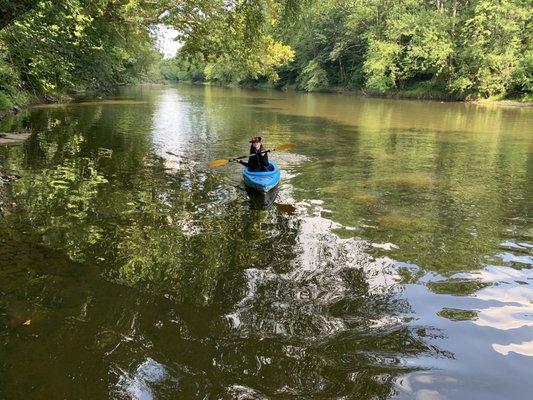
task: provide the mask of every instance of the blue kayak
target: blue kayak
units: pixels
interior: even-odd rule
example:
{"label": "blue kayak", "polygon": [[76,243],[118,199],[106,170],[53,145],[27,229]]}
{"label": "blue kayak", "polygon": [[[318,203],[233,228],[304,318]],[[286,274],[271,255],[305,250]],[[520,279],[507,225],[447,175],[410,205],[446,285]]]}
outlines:
{"label": "blue kayak", "polygon": [[264,171],[250,172],[246,166],[242,170],[243,178],[246,185],[251,188],[263,192],[267,192],[278,185],[281,177],[279,168],[275,162],[269,160],[271,171]]}

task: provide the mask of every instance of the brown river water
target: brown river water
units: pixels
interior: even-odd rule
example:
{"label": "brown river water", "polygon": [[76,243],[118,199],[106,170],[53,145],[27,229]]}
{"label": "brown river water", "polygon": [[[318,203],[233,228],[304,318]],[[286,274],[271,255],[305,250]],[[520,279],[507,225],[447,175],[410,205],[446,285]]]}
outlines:
{"label": "brown river water", "polygon": [[[0,149],[0,165],[23,176],[10,187],[15,207],[4,205],[0,220],[0,399],[390,399],[530,399],[533,385],[533,109],[477,106],[471,104],[359,98],[332,94],[309,94],[179,85],[175,86],[126,88],[109,97],[62,105],[37,107],[0,122],[0,131],[28,130],[33,135],[21,146]],[[294,149],[269,155],[282,169],[282,179],[274,205],[259,211],[244,192],[240,168],[233,164],[214,170],[208,166],[213,159],[246,154],[250,135],[263,135],[267,146],[293,142]]]}

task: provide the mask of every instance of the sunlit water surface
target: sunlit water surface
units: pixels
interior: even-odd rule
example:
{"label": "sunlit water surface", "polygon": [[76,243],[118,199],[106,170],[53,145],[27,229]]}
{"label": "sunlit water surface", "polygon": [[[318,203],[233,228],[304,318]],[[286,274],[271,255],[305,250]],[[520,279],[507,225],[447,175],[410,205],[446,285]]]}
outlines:
{"label": "sunlit water surface", "polygon": [[[5,207],[0,222],[0,398],[5,399],[425,399],[527,399],[533,391],[533,110],[518,108],[491,108],[462,104],[353,98],[339,95],[307,94],[184,86],[126,89],[107,99],[57,106],[38,107],[1,123],[0,131],[25,129],[34,133],[22,147],[0,148],[0,163],[24,176],[11,187],[15,207]],[[211,159],[246,154],[249,136],[261,133],[269,146],[287,142],[297,145],[290,152],[271,155],[282,168],[282,182],[276,204],[267,211],[253,210],[243,189],[239,167],[231,165],[219,170],[209,169]]]}

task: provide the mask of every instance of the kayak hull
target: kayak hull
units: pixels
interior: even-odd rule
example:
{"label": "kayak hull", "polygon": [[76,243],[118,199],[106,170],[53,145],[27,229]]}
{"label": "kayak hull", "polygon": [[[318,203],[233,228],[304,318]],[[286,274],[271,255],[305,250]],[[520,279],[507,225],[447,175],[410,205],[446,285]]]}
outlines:
{"label": "kayak hull", "polygon": [[243,178],[245,185],[249,188],[265,193],[276,187],[280,183],[281,176],[279,168],[275,162],[269,161],[272,171],[266,171],[250,172],[246,166],[242,170]]}

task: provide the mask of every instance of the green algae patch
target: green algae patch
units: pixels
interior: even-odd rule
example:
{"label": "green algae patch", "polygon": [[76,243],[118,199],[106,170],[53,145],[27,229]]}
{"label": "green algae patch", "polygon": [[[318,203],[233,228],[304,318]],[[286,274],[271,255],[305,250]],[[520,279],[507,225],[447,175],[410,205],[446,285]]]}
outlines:
{"label": "green algae patch", "polygon": [[419,173],[412,173],[414,174],[401,175],[393,178],[388,181],[392,184],[400,186],[428,187],[434,186],[436,181],[436,180],[433,174]]}
{"label": "green algae patch", "polygon": [[368,193],[358,192],[356,193],[355,193],[350,196],[352,200],[357,201],[355,202],[370,204],[375,204],[378,202],[378,198],[376,195]]}
{"label": "green algae patch", "polygon": [[422,229],[425,227],[431,226],[434,222],[432,219],[427,216],[423,215],[408,215],[404,213],[396,212],[390,212],[388,213],[378,214],[376,218],[379,223],[380,227],[384,229],[393,229],[402,230],[406,232],[411,232],[415,230]]}
{"label": "green algae patch", "polygon": [[451,308],[447,308],[445,307],[436,314],[442,317],[448,319],[452,321],[466,321],[470,320],[472,321],[477,319],[477,311],[473,310],[467,310]]}
{"label": "green algae patch", "polygon": [[478,280],[451,279],[443,281],[430,282],[426,285],[433,293],[440,294],[447,294],[456,296],[460,296],[471,295],[480,290],[486,287],[490,286],[490,283],[478,281]]}

